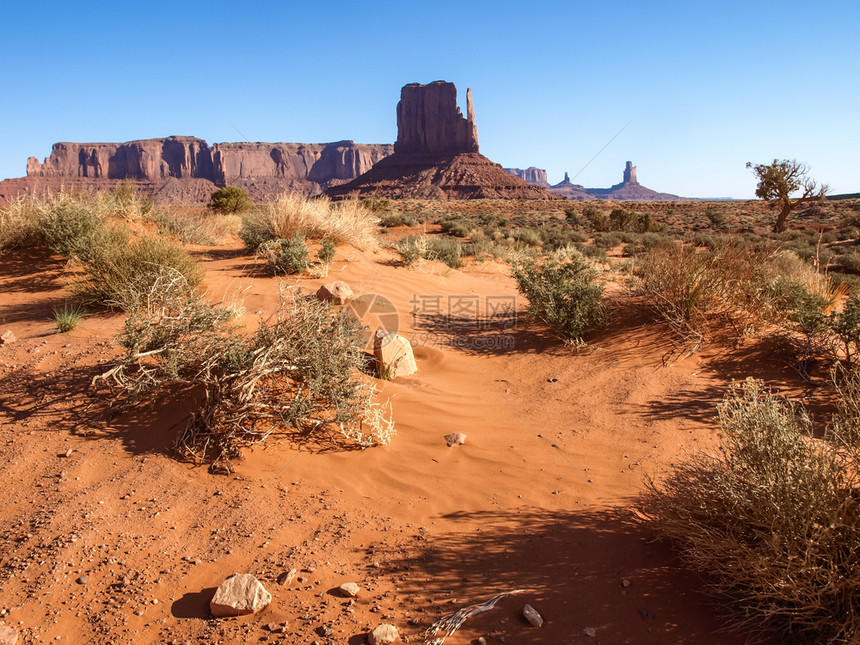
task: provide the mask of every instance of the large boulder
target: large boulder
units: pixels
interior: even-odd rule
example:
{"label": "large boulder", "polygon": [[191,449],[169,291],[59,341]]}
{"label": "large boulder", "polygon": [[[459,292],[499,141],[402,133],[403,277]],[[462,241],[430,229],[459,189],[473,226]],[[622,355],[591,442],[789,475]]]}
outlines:
{"label": "large boulder", "polygon": [[214,596],[210,602],[210,610],[213,616],[220,617],[245,615],[255,613],[268,605],[271,601],[271,595],[253,575],[236,573],[230,576],[219,585]]}
{"label": "large boulder", "polygon": [[395,333],[391,333],[380,329],[374,334],[374,356],[379,377],[388,380],[401,376],[408,376],[418,371],[410,341]]}

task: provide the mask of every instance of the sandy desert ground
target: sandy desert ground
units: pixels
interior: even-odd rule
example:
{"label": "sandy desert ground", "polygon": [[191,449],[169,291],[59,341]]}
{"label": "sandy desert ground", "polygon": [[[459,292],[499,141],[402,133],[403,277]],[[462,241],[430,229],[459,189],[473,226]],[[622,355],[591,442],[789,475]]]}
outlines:
{"label": "sandy desert ground", "polygon": [[[0,508],[0,620],[19,629],[23,642],[120,643],[363,643],[368,630],[383,621],[398,625],[404,642],[424,643],[423,630],[444,615],[502,592],[524,590],[469,621],[445,643],[459,645],[485,637],[489,643],[684,645],[740,645],[746,638],[725,633],[716,609],[701,592],[705,579],[684,569],[670,550],[627,513],[647,474],[657,475],[687,451],[716,445],[715,407],[732,379],[759,375],[789,394],[804,395],[798,378],[751,339],[742,344],[714,344],[687,360],[663,362],[671,346],[663,330],[620,293],[613,300],[613,323],[591,338],[587,352],[564,346],[524,319],[525,302],[516,299],[517,319],[514,329],[480,324],[457,328],[448,316],[475,317],[465,303],[478,303],[481,324],[493,298],[507,302],[517,298],[515,285],[503,265],[490,262],[455,271],[433,261],[416,270],[400,267],[392,250],[366,254],[345,246],[339,247],[328,278],[295,280],[310,291],[333,278],[347,281],[358,294],[382,294],[397,308],[400,333],[414,339],[418,373],[377,384],[392,404],[398,433],[387,447],[348,451],[323,436],[302,441],[283,434],[247,451],[232,475],[212,475],[205,467],[176,460],[170,448],[194,401],[185,391],[110,420],[102,404],[88,396],[88,383],[120,353],[113,339],[122,322],[121,315],[93,314],[72,332],[57,334],[49,317],[68,297],[68,276],[62,262],[16,250],[0,259],[0,333],[11,329],[18,341],[0,346],[0,482],[6,498]],[[205,264],[208,297],[242,294],[248,323],[277,306],[278,280],[262,275],[237,240],[217,247],[192,247]],[[274,596],[271,604],[258,615],[221,620],[210,617],[207,604],[219,582],[234,571],[254,573]],[[547,622],[538,630],[520,616],[524,602],[533,605]],[[356,599],[343,598],[335,589],[350,580],[362,587]],[[464,444],[448,448],[443,436],[459,431],[468,435]],[[278,584],[291,569],[298,571],[291,583]]]}

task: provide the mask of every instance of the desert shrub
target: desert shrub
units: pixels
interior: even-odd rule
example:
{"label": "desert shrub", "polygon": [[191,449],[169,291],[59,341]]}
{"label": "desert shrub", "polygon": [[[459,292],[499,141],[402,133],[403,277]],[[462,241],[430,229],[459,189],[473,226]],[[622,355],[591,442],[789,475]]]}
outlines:
{"label": "desert shrub", "polygon": [[411,235],[403,238],[396,244],[396,250],[400,255],[405,265],[412,267],[416,265],[426,257],[429,246],[428,238],[425,236],[415,236]]}
{"label": "desert shrub", "polygon": [[601,232],[594,235],[593,244],[597,247],[607,250],[614,248],[622,244],[622,238],[619,232]]}
{"label": "desert shrub", "polygon": [[362,207],[374,213],[381,213],[390,210],[391,206],[391,201],[388,199],[380,199],[376,200],[372,199],[364,199],[360,201]]}
{"label": "desert shrub", "polygon": [[61,308],[53,310],[53,318],[54,324],[57,330],[62,333],[70,331],[79,325],[84,315],[84,310],[77,305],[67,304]]}
{"label": "desert shrub", "polygon": [[418,219],[411,215],[396,212],[392,212],[383,215],[380,217],[379,224],[381,227],[416,226],[420,223]]}
{"label": "desert shrub", "polygon": [[568,224],[572,226],[580,226],[583,222],[584,216],[575,205],[569,205],[564,208],[564,212],[565,218]]}
{"label": "desert shrub", "polygon": [[512,236],[520,248],[527,247],[537,247],[542,245],[542,238],[541,231],[530,228],[522,228],[513,232]]}
{"label": "desert shrub", "polygon": [[589,205],[584,208],[582,214],[587,221],[591,230],[597,232],[604,232],[609,230],[609,218],[607,214],[598,208]]}
{"label": "desert shrub", "polygon": [[6,205],[0,206],[0,251],[31,245],[38,243],[37,224],[37,212],[32,199],[21,197]]}
{"label": "desert shrub", "polygon": [[334,259],[336,252],[336,248],[334,243],[328,240],[327,240],[322,243],[321,248],[317,252],[317,259],[325,264],[330,264]]}
{"label": "desert shrub", "polygon": [[237,232],[241,222],[240,216],[233,214],[218,214],[210,211],[194,208],[179,208],[173,207],[164,209],[154,209],[147,215],[147,219],[157,225],[160,231],[165,234],[174,236],[183,242],[192,244],[213,245],[217,243],[226,236]]}
{"label": "desert shrub", "polygon": [[853,294],[845,301],[841,312],[834,312],[832,316],[831,327],[840,344],[848,364],[854,362],[854,358],[860,349],[860,296]]}
{"label": "desert shrub", "polygon": [[440,261],[449,267],[454,268],[461,267],[462,245],[458,240],[452,237],[442,236],[430,237],[426,259]]}
{"label": "desert shrub", "polygon": [[474,222],[458,217],[445,219],[438,222],[443,232],[454,237],[467,237],[471,235],[476,226]]}
{"label": "desert shrub", "polygon": [[603,287],[596,281],[597,273],[588,260],[574,250],[567,250],[565,260],[550,256],[541,263],[531,260],[512,263],[512,273],[517,283],[519,292],[529,300],[528,309],[530,316],[545,323],[564,341],[579,343],[588,332],[604,323],[607,315],[602,299]]}
{"label": "desert shrub", "polygon": [[117,365],[95,379],[94,384],[103,386],[114,407],[123,407],[156,397],[171,388],[192,386],[202,397],[176,443],[181,455],[212,462],[219,470],[231,471],[230,461],[240,455],[243,446],[263,441],[273,433],[287,433],[306,441],[330,441],[332,433],[363,447],[389,442],[393,432],[389,408],[372,403],[375,391],[370,380],[360,373],[364,364],[363,327],[357,319],[344,310],[332,308],[310,295],[282,291],[281,305],[269,319],[262,319],[254,335],[241,334],[229,320],[229,313],[192,294],[182,280],[164,273],[162,279],[140,294],[143,305],[128,316],[119,340],[126,353]]}
{"label": "desert shrub", "polygon": [[574,229],[564,228],[545,228],[540,230],[541,240],[541,245],[543,249],[550,252],[567,246],[584,243],[588,239],[586,235]]}
{"label": "desert shrub", "polygon": [[733,387],[718,409],[722,440],[717,454],[696,454],[672,470],[663,480],[647,480],[646,490],[637,508],[662,536],[672,541],[691,565],[711,576],[710,590],[723,600],[732,613],[734,627],[757,630],[774,629],[789,643],[848,643],[860,640],[860,609],[856,592],[860,579],[860,552],[855,548],[860,538],[860,460],[857,453],[858,387],[856,375],[839,389],[840,409],[831,422],[829,442],[811,438],[811,424],[803,409],[773,395],[760,381],[750,380]]}
{"label": "desert shrub", "polygon": [[270,240],[264,243],[258,248],[257,257],[264,259],[267,267],[273,275],[284,274],[297,274],[307,269],[309,264],[308,255],[308,250],[304,235],[299,231],[290,238]]}
{"label": "desert shrub", "polygon": [[581,244],[577,244],[576,247],[582,255],[588,258],[604,264],[608,262],[608,256],[605,249],[593,245]]}
{"label": "desert shrub", "polygon": [[107,225],[107,217],[101,210],[95,199],[65,193],[61,193],[55,198],[45,204],[37,223],[38,233],[45,247],[52,252],[68,258],[77,260],[86,258],[94,247],[100,244],[100,239]]}
{"label": "desert shrub", "polygon": [[853,251],[839,255],[835,260],[836,265],[847,272],[860,275],[860,253]]}
{"label": "desert shrub", "polygon": [[232,214],[245,212],[253,207],[253,203],[248,194],[240,188],[232,186],[225,186],[217,190],[212,193],[208,207],[214,211],[224,214]]}
{"label": "desert shrub", "polygon": [[720,227],[724,224],[725,218],[723,214],[719,212],[716,208],[712,206],[708,206],[705,211],[705,215],[708,220],[713,227]]}
{"label": "desert shrub", "polygon": [[291,238],[297,233],[303,233],[307,239],[331,241],[336,244],[349,244],[361,250],[372,250],[378,247],[378,218],[357,201],[351,200],[334,203],[325,196],[310,200],[294,194],[286,193],[274,203],[262,205],[245,215],[238,234],[248,249],[255,252],[265,241]]}
{"label": "desert shrub", "polygon": [[138,294],[147,291],[151,285],[160,281],[165,270],[180,277],[191,289],[196,288],[202,280],[204,271],[182,246],[165,237],[156,235],[144,237],[129,243],[127,237],[119,236],[98,247],[85,261],[85,277],[75,285],[75,293],[83,302],[130,311],[140,307]]}

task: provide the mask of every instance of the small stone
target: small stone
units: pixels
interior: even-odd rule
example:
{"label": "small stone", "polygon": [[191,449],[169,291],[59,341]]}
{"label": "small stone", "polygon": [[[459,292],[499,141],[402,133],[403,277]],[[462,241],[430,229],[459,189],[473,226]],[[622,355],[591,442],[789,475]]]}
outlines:
{"label": "small stone", "polygon": [[62,456],[66,457],[70,457],[73,453],[73,449],[68,449]]}
{"label": "small stone", "polygon": [[587,627],[583,629],[583,633],[585,636],[593,638],[596,637],[596,630],[591,627]]}
{"label": "small stone", "polygon": [[360,589],[359,585],[354,582],[347,582],[339,585],[339,590],[344,596],[349,597],[355,597],[359,593]]}
{"label": "small stone", "polygon": [[289,585],[297,575],[297,569],[293,568],[286,572],[282,572],[278,577],[276,582],[280,585]]}
{"label": "small stone", "polygon": [[82,585],[87,583],[88,578],[86,575],[82,575],[76,579],[77,583]]}
{"label": "small stone", "polygon": [[448,447],[453,447],[459,445],[464,445],[466,438],[466,434],[457,432],[459,433],[452,433],[447,435],[446,434],[444,438]]}
{"label": "small stone", "polygon": [[621,582],[622,587],[626,588],[630,586],[631,585],[631,581],[627,578],[623,578]]}
{"label": "small stone", "polygon": [[374,628],[368,635],[368,641],[369,645],[389,645],[399,640],[399,630],[393,625],[383,623]]}
{"label": "small stone", "polygon": [[482,636],[477,639],[477,645],[487,645],[487,639],[484,637]]}
{"label": "small stone", "polygon": [[337,304],[343,304],[353,297],[353,290],[346,282],[338,280],[323,285],[317,290],[316,295],[321,301],[330,302]]}
{"label": "small stone", "polygon": [[17,630],[10,626],[0,623],[0,645],[16,645],[18,642],[19,635]]}
{"label": "small stone", "polygon": [[522,613],[523,617],[534,627],[538,628],[542,627],[544,621],[540,614],[529,604],[525,604],[523,608]]}
{"label": "small stone", "polygon": [[16,342],[18,340],[11,330],[8,330],[1,335],[0,336],[0,345],[10,344]]}
{"label": "small stone", "polygon": [[255,613],[270,604],[272,596],[252,574],[237,574],[232,575],[221,583],[210,603],[210,611],[215,617],[246,615]]}

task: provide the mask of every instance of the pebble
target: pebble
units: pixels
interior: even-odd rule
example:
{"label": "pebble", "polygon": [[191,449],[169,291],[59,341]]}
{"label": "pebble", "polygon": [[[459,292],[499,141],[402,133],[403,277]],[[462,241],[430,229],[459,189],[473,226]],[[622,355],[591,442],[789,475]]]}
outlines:
{"label": "pebble", "polygon": [[583,633],[585,636],[593,638],[596,637],[596,630],[591,627],[587,627],[583,629]]}
{"label": "pebble", "polygon": [[529,604],[525,604],[522,610],[523,617],[534,627],[538,628],[542,627],[544,621],[541,615]]}
{"label": "pebble", "polygon": [[355,597],[359,593],[360,589],[359,585],[354,582],[345,582],[339,586],[339,590],[344,596],[351,597]]}
{"label": "pebble", "polygon": [[448,447],[453,447],[457,445],[464,445],[467,435],[463,433],[452,433],[444,436],[444,438]]}
{"label": "pebble", "polygon": [[77,583],[82,585],[87,583],[88,578],[86,575],[82,575],[76,579]]}

